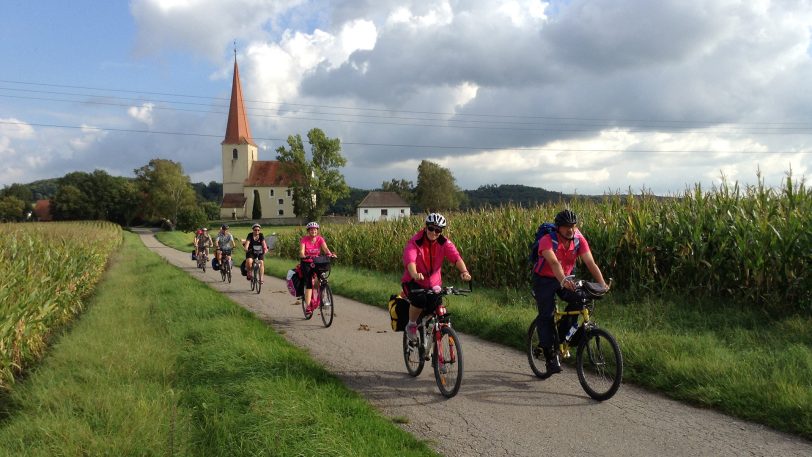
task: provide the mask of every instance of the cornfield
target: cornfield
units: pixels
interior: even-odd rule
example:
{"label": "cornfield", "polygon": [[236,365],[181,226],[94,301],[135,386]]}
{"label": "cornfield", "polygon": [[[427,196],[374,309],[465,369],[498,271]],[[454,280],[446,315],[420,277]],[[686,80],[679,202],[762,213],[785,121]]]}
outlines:
{"label": "cornfield", "polygon": [[[664,198],[651,195],[608,195],[599,200],[579,198],[565,204],[545,205],[527,209],[511,206],[458,214],[446,214],[449,220],[447,235],[458,247],[478,284],[496,288],[520,288],[529,285],[528,252],[538,223],[551,220],[566,204],[579,214],[580,226],[605,277],[614,279],[616,288],[641,293],[717,297],[743,303],[755,303],[773,310],[812,310],[812,191],[788,175],[781,188],[771,188],[762,184],[744,187],[725,182],[707,192],[697,185],[678,196]],[[358,267],[390,272],[403,272],[401,257],[405,242],[422,227],[422,215],[400,220],[324,227],[323,234],[332,249],[341,255],[340,262]],[[281,235],[277,247],[282,257],[298,257],[299,234]],[[585,268],[580,268],[579,274],[588,274]]]}
{"label": "cornfield", "polygon": [[24,367],[42,356],[49,332],[69,321],[83,309],[83,300],[91,291],[103,273],[108,257],[113,249],[120,244],[122,237],[120,226],[111,223],[94,221],[90,222],[0,224],[3,241],[0,245],[0,271],[6,272],[0,276],[0,307],[2,314],[0,321],[0,388],[8,388]]}

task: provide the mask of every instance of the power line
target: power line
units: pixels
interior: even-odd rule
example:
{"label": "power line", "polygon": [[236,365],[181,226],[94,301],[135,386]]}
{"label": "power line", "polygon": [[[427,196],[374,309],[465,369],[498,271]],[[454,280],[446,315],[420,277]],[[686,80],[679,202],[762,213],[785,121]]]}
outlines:
{"label": "power line", "polygon": [[[462,150],[479,151],[512,150],[559,152],[567,152],[571,153],[584,152],[633,153],[706,154],[704,153],[724,154],[810,154],[812,150],[806,151],[749,151],[745,150],[727,151],[701,150],[669,150],[647,149],[572,149],[536,147],[488,146],[455,146],[433,145],[379,143],[344,141],[340,144],[345,145],[426,149]],[[183,132],[176,132],[133,129],[110,128],[33,123],[5,121],[0,121],[0,124],[72,129],[119,132],[128,133],[152,134],[219,138],[223,135]],[[278,141],[283,143],[286,139],[279,138],[268,138],[254,137],[255,140]]]}

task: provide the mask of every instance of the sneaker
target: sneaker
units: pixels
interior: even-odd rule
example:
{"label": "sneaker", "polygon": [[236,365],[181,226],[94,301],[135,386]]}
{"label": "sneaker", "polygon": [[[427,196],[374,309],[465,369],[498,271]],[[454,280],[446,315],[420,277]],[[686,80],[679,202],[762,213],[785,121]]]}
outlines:
{"label": "sneaker", "polygon": [[247,275],[247,280],[250,281],[252,280],[252,275],[253,274],[249,273]]}
{"label": "sneaker", "polygon": [[405,329],[406,333],[407,336],[410,341],[414,342],[418,341],[417,325],[412,323],[408,323]]}
{"label": "sneaker", "polygon": [[562,368],[559,361],[558,355],[554,349],[550,348],[544,348],[543,350],[545,358],[545,363],[547,371],[551,374],[562,373]]}

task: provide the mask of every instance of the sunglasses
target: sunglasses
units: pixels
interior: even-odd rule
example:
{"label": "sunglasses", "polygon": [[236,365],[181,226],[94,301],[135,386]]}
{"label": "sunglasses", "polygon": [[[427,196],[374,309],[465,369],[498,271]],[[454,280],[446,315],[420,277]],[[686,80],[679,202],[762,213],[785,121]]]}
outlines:
{"label": "sunglasses", "polygon": [[260,229],[259,228],[255,228],[255,229],[252,230],[254,231],[260,231]]}
{"label": "sunglasses", "polygon": [[433,226],[427,226],[427,230],[433,232],[437,234],[441,234],[443,230],[444,229],[439,227]]}

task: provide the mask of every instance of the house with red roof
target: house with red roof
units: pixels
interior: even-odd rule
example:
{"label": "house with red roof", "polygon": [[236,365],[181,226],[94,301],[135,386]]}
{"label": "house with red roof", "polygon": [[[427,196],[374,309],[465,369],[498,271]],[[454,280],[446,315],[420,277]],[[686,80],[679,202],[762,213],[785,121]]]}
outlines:
{"label": "house with red roof", "polygon": [[255,199],[259,199],[263,219],[295,218],[290,177],[283,172],[280,161],[259,161],[258,156],[258,149],[252,137],[244,103],[237,62],[235,57],[231,97],[225,137],[221,143],[223,178],[223,198],[221,203],[220,216],[224,219],[251,219]]}

